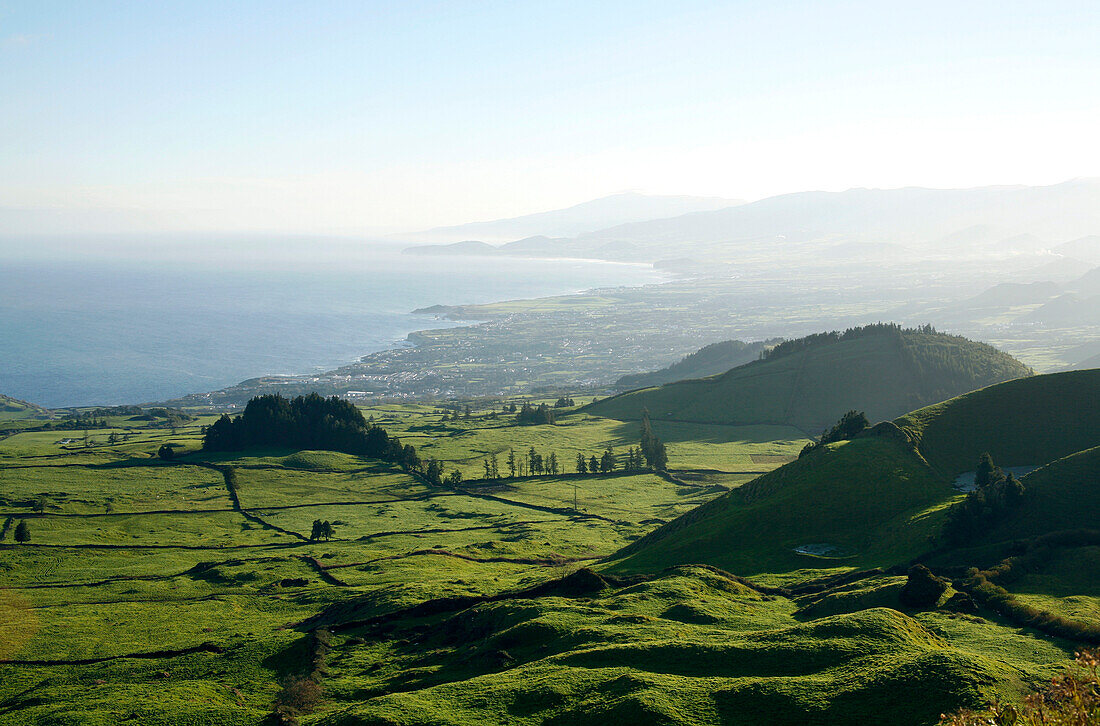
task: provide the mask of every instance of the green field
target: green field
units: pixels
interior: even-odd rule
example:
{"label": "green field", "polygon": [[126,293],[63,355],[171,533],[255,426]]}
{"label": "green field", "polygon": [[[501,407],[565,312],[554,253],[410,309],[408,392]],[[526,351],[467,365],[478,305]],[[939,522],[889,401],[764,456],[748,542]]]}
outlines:
{"label": "green field", "polygon": [[[287,713],[302,724],[644,723],[929,724],[954,708],[1019,697],[1059,672],[1079,644],[1025,628],[994,609],[966,615],[947,607],[949,587],[936,607],[911,607],[902,598],[905,570],[881,571],[929,551],[949,507],[962,496],[934,463],[938,452],[888,434],[835,443],[795,461],[806,439],[794,428],[654,421],[655,433],[668,443],[671,472],[541,476],[482,481],[484,456],[528,449],[556,453],[571,472],[574,456],[636,445],[638,424],[562,410],[557,425],[517,426],[494,405],[472,403],[470,418],[444,422],[435,406],[388,404],[363,413],[467,478],[459,488],[435,487],[385,462],[332,452],[271,449],[213,454],[199,451],[201,418],[172,431],[131,424],[94,431],[18,431],[0,441],[0,724],[266,724]],[[1042,564],[1003,584],[1017,602],[1080,621],[1098,620],[1097,545],[1039,551]],[[1096,450],[1059,460],[1029,476],[1035,509],[1062,518],[1073,498],[1088,497]],[[313,521],[333,524],[331,540],[308,541]],[[936,417],[918,411],[908,418],[935,432]],[[155,455],[167,441],[180,445],[170,462]],[[833,546],[828,553],[799,554],[800,545]],[[31,541],[16,544],[13,531],[23,521]],[[990,549],[988,568],[1004,555],[992,544],[976,544]],[[132,436],[108,444],[109,432],[129,430]]]}

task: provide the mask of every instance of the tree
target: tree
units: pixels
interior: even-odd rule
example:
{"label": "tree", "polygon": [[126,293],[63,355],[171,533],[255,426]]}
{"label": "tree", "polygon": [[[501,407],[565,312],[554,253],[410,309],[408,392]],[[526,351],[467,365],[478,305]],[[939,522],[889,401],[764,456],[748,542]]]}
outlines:
{"label": "tree", "polygon": [[612,448],[608,447],[603,454],[600,461],[599,466],[601,473],[609,473],[614,471],[615,467],[615,456]]}
{"label": "tree", "polygon": [[315,519],[312,524],[311,533],[309,537],[310,541],[316,541],[320,539],[324,536],[324,530],[323,523],[320,519]]}
{"label": "tree", "polygon": [[659,440],[655,440],[652,452],[652,457],[648,463],[655,471],[665,471],[667,467],[668,458],[665,444]]}
{"label": "tree", "polygon": [[494,479],[499,479],[500,477],[498,457],[496,452],[491,452],[489,459],[489,478]]}
{"label": "tree", "polygon": [[600,462],[595,455],[591,455],[589,462],[589,472],[594,474],[599,472],[600,468]]}
{"label": "tree", "polygon": [[515,478],[516,474],[516,459],[514,449],[510,448],[508,457],[506,462],[509,470],[510,478]]}
{"label": "tree", "polygon": [[459,485],[462,481],[462,476],[460,471],[456,470],[452,470],[448,476],[446,480],[446,484],[451,487],[455,487]]}
{"label": "tree", "polygon": [[987,486],[994,480],[997,469],[989,453],[987,452],[981,454],[977,468],[975,472],[974,483],[975,488],[982,488]]}
{"label": "tree", "polygon": [[867,428],[870,424],[864,413],[860,411],[850,410],[829,430],[822,435],[819,444],[826,444],[844,440],[849,440]]}
{"label": "tree", "polygon": [[583,453],[578,453],[576,461],[576,472],[579,474],[586,474],[588,468],[586,459]]}
{"label": "tree", "polygon": [[119,437],[116,432],[112,432],[108,437],[108,444],[115,444],[119,442]]}
{"label": "tree", "polygon": [[559,465],[557,457],[556,452],[551,452],[548,459],[548,469],[551,474],[556,475],[559,473]]}
{"label": "tree", "polygon": [[429,459],[425,471],[425,476],[429,483],[436,486],[440,486],[442,483],[442,467],[438,460],[433,459]]}
{"label": "tree", "polygon": [[647,466],[658,471],[664,471],[667,464],[667,454],[664,444],[653,433],[648,410],[643,410],[640,434],[640,450]]}
{"label": "tree", "polygon": [[17,543],[25,543],[30,541],[30,534],[29,527],[25,519],[21,519],[14,532],[14,538]]}

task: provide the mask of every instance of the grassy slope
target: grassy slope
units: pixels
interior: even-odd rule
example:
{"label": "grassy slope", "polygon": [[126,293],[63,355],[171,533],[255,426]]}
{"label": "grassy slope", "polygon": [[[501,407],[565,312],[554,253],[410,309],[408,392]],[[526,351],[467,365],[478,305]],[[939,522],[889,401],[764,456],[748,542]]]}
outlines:
{"label": "grassy slope", "polygon": [[[922,460],[901,443],[881,438],[865,438],[833,445],[813,456],[795,461],[693,511],[628,547],[612,565],[614,571],[651,571],[675,564],[698,562],[712,564],[742,574],[786,571],[809,567],[846,565],[857,567],[888,565],[907,559],[927,548],[927,537],[935,532],[943,512],[937,509],[958,496],[946,481],[936,476]],[[852,553],[844,559],[822,559],[794,553],[794,546],[829,543]]]}
{"label": "grassy slope", "polygon": [[1025,539],[1060,530],[1100,529],[1100,446],[1056,460],[1023,478],[1026,489],[1023,503],[982,538],[988,543],[1016,539]]}
{"label": "grassy slope", "polygon": [[1100,370],[1084,370],[1038,376],[1003,383],[912,412],[894,421],[918,440],[920,452],[931,465],[947,477],[974,469],[981,452],[990,452],[997,464],[1004,466],[1040,465],[1100,444]]}
{"label": "grassy slope", "polygon": [[[899,439],[867,437],[839,444],[780,468],[668,524],[626,548],[612,567],[618,571],[653,571],[669,565],[696,562],[714,564],[743,574],[807,568],[808,557],[791,552],[798,545],[826,543],[850,552],[852,557],[833,562],[860,567],[901,563],[931,547],[928,538],[937,532],[947,506],[960,496],[948,484],[956,473],[973,467],[980,452],[989,450],[1004,465],[1043,463],[1096,443],[1100,437],[1100,371],[1035,376],[990,387],[908,414],[895,422],[919,441],[919,454]],[[1096,502],[1088,477],[1090,467],[1095,472],[1095,454],[1087,452],[1032,474],[1037,513],[1023,507],[1020,522],[1005,524],[1004,538],[1013,538],[1013,526],[1020,532],[1068,528],[1055,525],[1074,504],[1074,497]],[[1094,509],[1082,502],[1080,518],[1068,519],[1082,527]],[[1056,479],[1061,485],[1043,484]]]}
{"label": "grassy slope", "polygon": [[[1010,357],[990,347],[952,336],[907,331],[900,336],[893,334],[871,335],[819,346],[766,361],[754,362],[708,378],[681,381],[660,387],[626,393],[593,404],[582,410],[592,414],[622,419],[638,418],[645,407],[656,420],[672,419],[727,424],[769,423],[791,425],[806,431],[818,431],[835,422],[848,409],[864,410],[872,421],[892,418],[916,407],[989,384],[1028,375],[1030,370]],[[963,374],[942,368],[943,360],[966,360],[970,368]]]}

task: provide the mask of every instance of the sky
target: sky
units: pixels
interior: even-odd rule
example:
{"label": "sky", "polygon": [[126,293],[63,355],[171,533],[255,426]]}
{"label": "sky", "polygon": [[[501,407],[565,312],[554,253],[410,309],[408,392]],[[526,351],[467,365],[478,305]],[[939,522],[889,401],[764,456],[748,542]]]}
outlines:
{"label": "sky", "polygon": [[809,189],[1057,183],[1073,177],[1100,176],[1100,4],[1094,0],[901,2],[891,0],[619,1],[251,1],[73,2],[0,0],[0,228],[0,233],[226,230],[365,235],[506,217],[561,207],[623,191],[752,199]]}

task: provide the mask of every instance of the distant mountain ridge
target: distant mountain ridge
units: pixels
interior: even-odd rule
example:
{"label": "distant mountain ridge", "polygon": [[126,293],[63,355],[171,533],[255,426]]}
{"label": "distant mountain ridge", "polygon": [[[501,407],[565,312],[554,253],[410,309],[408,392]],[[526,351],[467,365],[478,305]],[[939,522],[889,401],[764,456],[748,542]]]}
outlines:
{"label": "distant mountain ridge", "polygon": [[566,208],[503,219],[436,228],[397,237],[410,242],[452,243],[467,240],[476,240],[486,242],[509,242],[535,236],[560,237],[571,237],[622,224],[677,216],[693,212],[714,210],[741,204],[739,200],[711,197],[647,195],[633,192],[626,192],[596,199]]}

